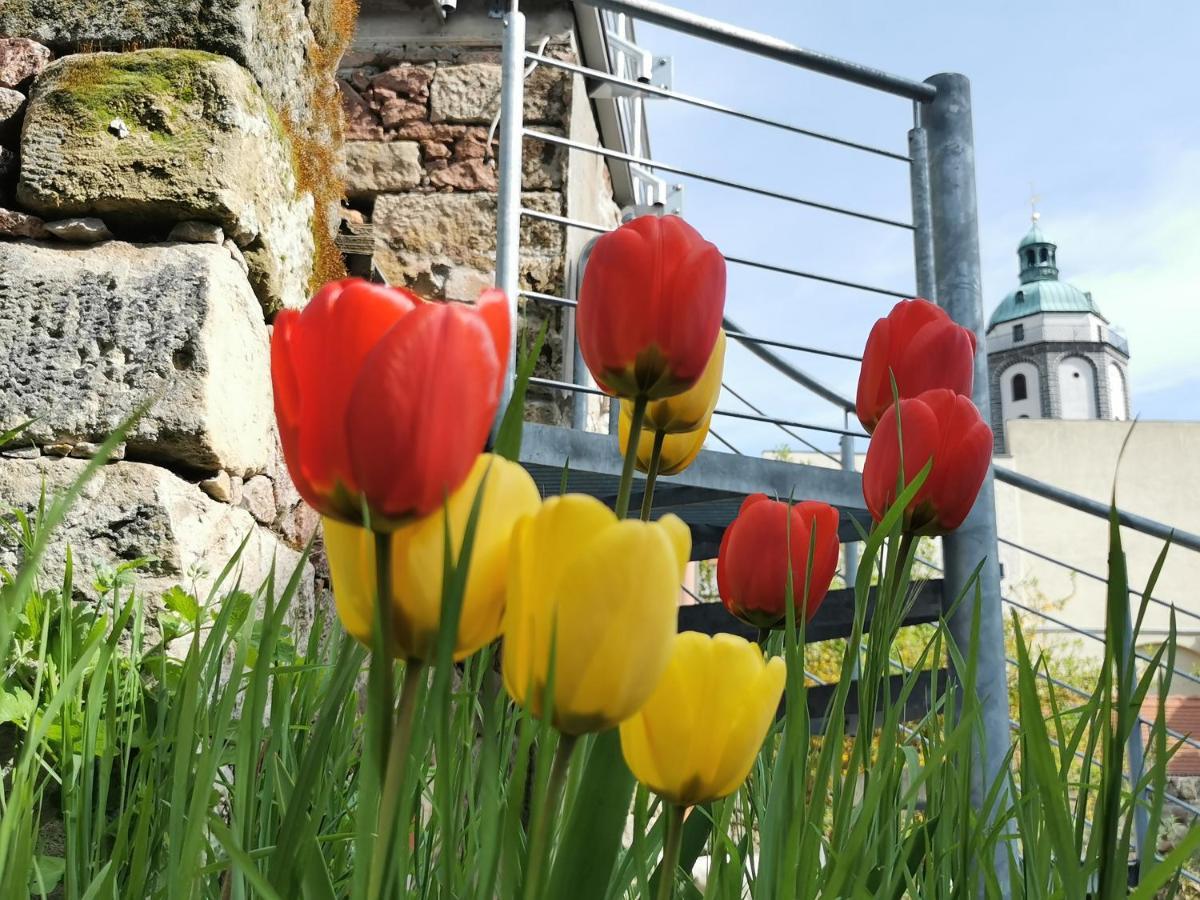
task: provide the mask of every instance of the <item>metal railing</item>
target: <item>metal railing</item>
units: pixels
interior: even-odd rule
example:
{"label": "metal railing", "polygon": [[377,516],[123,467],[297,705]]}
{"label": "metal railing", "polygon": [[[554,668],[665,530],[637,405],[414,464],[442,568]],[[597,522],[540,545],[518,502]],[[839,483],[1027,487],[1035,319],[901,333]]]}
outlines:
{"label": "metal railing", "polygon": [[[987,421],[989,410],[973,161],[970,91],[965,77],[941,74],[921,83],[841,60],[647,0],[576,0],[577,4],[621,15],[622,36],[633,35],[629,21],[635,19],[911,101],[913,117],[905,154],[629,77],[625,70],[609,71],[526,51],[525,18],[515,9],[505,17],[498,216],[497,283],[511,299],[514,319],[519,301],[572,311],[577,303],[572,297],[521,288],[519,278],[520,225],[522,218],[597,235],[610,231],[609,225],[527,207],[521,202],[521,147],[525,138],[606,159],[610,165],[639,171],[643,185],[656,173],[691,179],[775,202],[911,233],[915,290],[896,288],[809,270],[790,260],[761,260],[726,253],[728,264],[887,298],[922,296],[939,303],[955,320],[978,335],[974,400]],[[647,98],[681,104],[757,126],[905,164],[912,215],[906,220],[812,198],[795,192],[653,158],[641,103]],[[977,576],[982,600],[977,624],[974,607],[961,603],[948,622],[953,638],[965,647],[978,627],[978,683],[985,685],[1005,684],[1009,662],[1005,652],[1002,606],[1021,607],[1019,601],[1001,599],[993,476],[990,472],[974,509],[964,526],[943,541],[946,598],[956,598]],[[855,353],[746,332],[727,316],[726,335],[789,381],[828,403],[841,416],[841,427],[770,414],[733,385],[724,385],[728,395],[749,410],[730,409],[724,402],[714,415],[722,419],[757,422],[772,427],[852,473],[856,466],[855,440],[866,436],[850,424],[855,403],[790,361],[792,354],[859,363]],[[619,110],[634,118],[620,133],[637,139],[621,147],[601,146],[529,128],[521,121],[523,72],[528,64],[550,67],[620,91]],[[985,740],[976,749],[982,764],[974,766],[973,796],[981,803],[984,785],[993,782],[1006,755],[1011,724],[1005,691],[988,690],[981,698]],[[1090,514],[1108,516],[1108,507],[1006,469],[994,469],[994,479]],[[583,365],[571,365],[557,378],[534,378],[533,383],[543,389],[584,399],[604,394],[588,382]],[[1200,550],[1200,538],[1122,511],[1122,525]],[[837,434],[840,451],[834,456],[799,433]],[[847,581],[853,582],[858,563],[853,544],[848,544],[844,564]],[[713,428],[709,435],[733,454],[742,455],[734,443]],[[576,362],[579,354],[564,347],[563,358]],[[997,872],[1008,870],[998,848]],[[1027,615],[1049,616],[1042,611],[1022,606]],[[1139,848],[1144,847],[1144,827],[1139,826]]]}

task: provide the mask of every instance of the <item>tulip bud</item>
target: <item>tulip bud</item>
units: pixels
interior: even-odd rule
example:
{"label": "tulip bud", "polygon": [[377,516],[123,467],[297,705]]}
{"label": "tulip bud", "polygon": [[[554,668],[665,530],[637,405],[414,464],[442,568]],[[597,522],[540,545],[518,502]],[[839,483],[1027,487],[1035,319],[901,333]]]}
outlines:
{"label": "tulip bud", "polygon": [[718,589],[724,604],[731,614],[759,628],[778,626],[786,617],[788,567],[790,558],[793,600],[798,610],[810,621],[827,593],[836,570],[840,546],[838,533],[839,515],[836,509],[822,502],[808,501],[792,504],[771,500],[761,493],[747,496],[735,520],[727,527],[719,549],[717,571]]}
{"label": "tulip bud", "polygon": [[373,285],[356,278],[327,284],[302,311],[285,310],[276,317],[271,352],[276,414],[287,468],[302,497],[321,514],[359,523],[364,499],[376,530],[434,512],[467,476],[485,442],[499,404],[510,340],[507,302],[499,291],[485,291],[476,307],[424,302],[407,291]]}
{"label": "tulip bud", "polygon": [[946,389],[929,391],[899,402],[899,432],[895,407],[886,411],[880,420],[868,447],[862,478],[864,500],[874,519],[879,522],[897,497],[901,455],[899,433],[903,434],[903,482],[909,484],[932,458],[932,468],[904,515],[904,530],[915,534],[931,535],[945,534],[961,525],[973,505],[990,465],[993,442],[992,432],[970,399]]}
{"label": "tulip bud", "polygon": [[552,649],[554,654],[553,723],[562,733],[574,735],[610,729],[636,712],[653,690],[667,664],[677,626],[677,606],[684,567],[689,559],[691,540],[686,524],[671,514],[652,523],[618,519],[611,510],[593,496],[567,495],[546,500],[536,515],[522,520],[514,532],[505,618],[502,669],[506,687],[512,699],[541,717]]}
{"label": "tulip bud", "polygon": [[[504,608],[512,531],[520,518],[535,513],[541,500],[536,484],[522,466],[491,454],[480,454],[465,482],[451,495],[441,511],[408,523],[391,533],[392,655],[399,658],[426,660],[432,658],[440,629],[447,514],[451,544],[457,560],[476,493],[483,491],[454,652],[456,660],[464,658],[499,637]],[[324,520],[325,546],[330,565],[336,610],[348,633],[370,646],[374,626],[376,590],[374,536],[361,527],[328,518]]]}
{"label": "tulip bud", "polygon": [[976,338],[971,331],[953,322],[945,311],[928,300],[919,299],[900,301],[886,317],[876,322],[868,338],[864,352],[857,392],[857,415],[868,433],[874,431],[884,411],[894,402],[892,378],[899,397],[906,400],[930,389],[944,388],[969,397],[972,392]]}
{"label": "tulip bud", "polygon": [[[660,453],[658,475],[675,475],[687,469],[699,454],[708,435],[711,418],[706,418],[695,431],[665,435]],[[655,431],[643,428],[640,432],[635,468],[644,474],[649,471],[655,437]],[[632,423],[632,416],[628,401],[620,401],[618,438],[620,451],[623,457],[627,451]]]}
{"label": "tulip bud", "polygon": [[787,674],[784,662],[779,656],[765,662],[760,647],[732,634],[705,635],[689,631],[676,636],[666,672],[643,707],[620,726],[621,747],[628,766],[638,780],[670,802],[683,806],[696,805],[730,795],[745,781],[779,707]]}
{"label": "tulip bud", "polygon": [[583,276],[577,310],[577,327],[581,353],[596,382],[608,393],[620,397],[658,399],[678,394],[697,383],[710,360],[723,316],[726,277],[725,262],[719,251],[680,217],[647,215],[636,219],[599,238],[593,246]]}

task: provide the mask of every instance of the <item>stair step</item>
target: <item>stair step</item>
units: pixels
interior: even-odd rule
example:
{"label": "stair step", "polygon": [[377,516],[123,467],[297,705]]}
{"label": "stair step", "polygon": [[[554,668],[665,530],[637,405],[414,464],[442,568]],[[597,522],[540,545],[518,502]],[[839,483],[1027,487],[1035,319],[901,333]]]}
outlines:
{"label": "stair step", "polygon": [[[805,628],[805,643],[811,643],[849,636],[853,627],[854,609],[854,594],[851,588],[831,589],[814,617]],[[719,603],[704,603],[679,607],[678,625],[679,631],[695,631],[707,634],[730,633],[739,635],[749,640],[757,639],[757,630],[734,617]],[[916,584],[915,599],[904,621],[905,626],[936,622],[942,612],[942,580],[931,580]],[[864,633],[869,632],[877,599],[877,589],[872,586],[868,600],[868,607],[864,625]]]}

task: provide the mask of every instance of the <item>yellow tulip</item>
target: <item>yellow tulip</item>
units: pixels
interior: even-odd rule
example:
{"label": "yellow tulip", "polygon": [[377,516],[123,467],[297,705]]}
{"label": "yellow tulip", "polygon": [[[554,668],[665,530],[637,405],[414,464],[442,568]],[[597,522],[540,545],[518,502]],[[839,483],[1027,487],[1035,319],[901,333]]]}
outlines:
{"label": "yellow tulip", "polygon": [[[710,358],[699,380],[690,388],[682,393],[648,403],[642,428],[649,431],[661,430],[671,434],[683,433],[696,431],[713,414],[721,389],[726,343],[726,332],[722,328],[718,333]],[[622,403],[623,410],[627,404]]]}
{"label": "yellow tulip", "polygon": [[540,717],[548,678],[552,639],[555,658],[553,724],[563,733],[572,735],[609,729],[637,712],[666,668],[677,625],[678,591],[692,545],[687,525],[671,514],[652,523],[619,519],[595,497],[569,494],[547,500],[535,516],[523,519],[514,530],[505,617],[502,668],[505,684],[513,699]]}
{"label": "yellow tulip", "polygon": [[[708,435],[711,417],[705,419],[695,431],[684,432],[665,435],[660,455],[658,475],[670,476],[678,474],[688,468],[701,451]],[[637,471],[648,473],[655,435],[653,430],[641,429],[635,465]],[[619,422],[619,446],[623,457],[627,450],[632,419],[629,403],[622,401]]]}
{"label": "yellow tulip", "polygon": [[682,806],[695,805],[730,795],[744,782],[777,711],[784,687],[786,673],[784,661],[778,657],[765,661],[758,646],[732,634],[705,635],[689,631],[676,636],[669,664],[658,686],[640,711],[619,726],[622,749],[627,764],[638,780],[667,800]]}
{"label": "yellow tulip", "polygon": [[[454,651],[456,660],[467,657],[499,636],[504,610],[510,539],[518,519],[536,512],[541,499],[536,484],[520,465],[490,454],[480,454],[465,482],[452,494],[443,509],[405,525],[391,534],[391,586],[394,656],[407,659],[428,659],[433,655],[440,626],[447,511],[449,515],[451,543],[457,560],[470,511],[481,483],[485,483]],[[370,646],[373,633],[376,597],[374,536],[369,530],[325,517],[325,544],[330,565],[336,609],[344,627],[354,637]]]}

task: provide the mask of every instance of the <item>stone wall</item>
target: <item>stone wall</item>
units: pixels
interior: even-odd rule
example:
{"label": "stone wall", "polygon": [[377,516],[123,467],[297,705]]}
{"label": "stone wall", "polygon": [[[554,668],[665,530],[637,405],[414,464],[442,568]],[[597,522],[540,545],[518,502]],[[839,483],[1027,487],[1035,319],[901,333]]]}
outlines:
{"label": "stone wall", "polygon": [[[352,0],[9,0],[0,6],[0,431],[28,422],[26,429],[0,451],[0,504],[35,512],[41,494],[68,487],[110,432],[140,406],[150,405],[66,519],[46,560],[51,574],[62,571],[67,544],[73,548],[78,593],[94,594],[94,571],[145,557],[144,584],[152,596],[178,583],[203,595],[244,538],[242,588],[256,590],[272,567],[290,574],[317,524],[286,477],[274,424],[269,375],[269,323],[277,309],[302,306],[315,283],[339,272],[341,261],[332,241],[341,191],[335,172],[341,121],[334,71],[354,25]],[[21,547],[0,536],[0,566],[11,569],[20,562]],[[310,611],[315,585],[310,568],[303,581],[300,618]]]}
{"label": "stone wall", "polygon": [[[436,34],[415,37],[417,13],[396,14],[372,28],[364,26],[338,77],[347,122],[344,169],[348,198],[343,227],[347,246],[358,240],[379,278],[430,297],[469,302],[494,281],[496,241],[497,144],[493,139],[500,98],[500,34],[497,22],[478,15],[474,31],[469,10],[457,17],[454,39],[439,41]],[[564,147],[527,138],[523,150],[523,206],[556,215],[579,215],[580,197],[590,198],[587,220],[613,226],[618,221],[607,170],[594,156],[571,153]],[[582,80],[563,71],[539,65],[526,77],[524,115],[527,126],[553,134],[595,141],[595,127]],[[520,282],[522,289],[559,296],[570,295],[571,265],[589,234],[527,217],[522,219]],[[570,381],[570,317],[563,309],[521,299],[524,329],[550,325],[536,376]],[[529,43],[553,58],[579,61],[575,38],[565,19],[530,17]],[[534,388],[529,395],[528,418],[554,424],[570,425],[572,400],[566,393]],[[379,39],[395,26],[391,40]]]}

